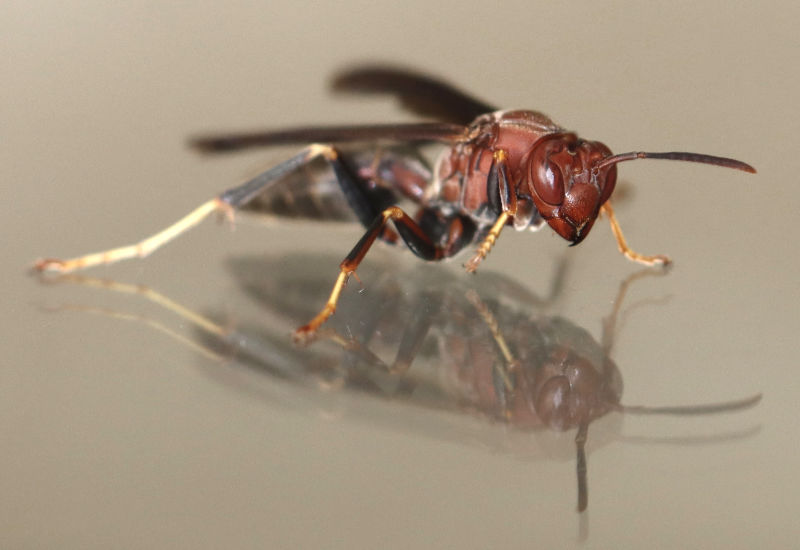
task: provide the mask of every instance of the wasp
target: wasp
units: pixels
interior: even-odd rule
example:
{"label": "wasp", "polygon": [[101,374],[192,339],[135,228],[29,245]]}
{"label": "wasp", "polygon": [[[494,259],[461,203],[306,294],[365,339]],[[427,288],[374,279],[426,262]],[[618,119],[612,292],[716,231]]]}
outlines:
{"label": "wasp", "polygon": [[[469,246],[477,245],[464,267],[473,273],[492,248],[504,228],[511,225],[515,230],[538,229],[546,224],[574,246],[584,240],[601,212],[607,215],[620,250],[629,260],[646,265],[664,265],[670,261],[666,255],[642,255],[628,247],[609,201],[616,185],[617,163],[639,159],[662,159],[703,163],[755,173],[753,166],[733,159],[688,152],[632,152],[614,155],[604,143],[581,139],[540,112],[525,110],[500,110],[436,78],[405,69],[382,66],[363,66],[340,72],[332,82],[335,90],[359,93],[386,93],[394,95],[413,113],[437,119],[431,122],[368,125],[314,126],[258,132],[209,135],[190,141],[201,152],[218,153],[272,145],[311,143],[293,157],[206,202],[170,226],[136,244],[65,260],[45,258],[36,262],[35,269],[66,272],[135,257],[144,257],[215,212],[232,217],[236,210],[253,208],[275,193],[292,175],[321,157],[329,164],[338,192],[367,231],[340,264],[338,277],[323,308],[305,325],[294,331],[295,342],[306,343],[335,311],[341,291],[376,239],[404,243],[415,255],[428,262],[451,258]],[[427,143],[444,143],[446,147],[431,170],[418,152]],[[399,203],[408,201],[415,210],[410,214]],[[307,194],[319,205],[320,194]]]}

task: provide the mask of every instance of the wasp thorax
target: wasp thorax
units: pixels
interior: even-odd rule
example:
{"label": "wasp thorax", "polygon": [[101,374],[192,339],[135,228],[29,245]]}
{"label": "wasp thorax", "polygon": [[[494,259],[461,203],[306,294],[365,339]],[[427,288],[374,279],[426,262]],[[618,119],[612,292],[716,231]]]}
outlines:
{"label": "wasp thorax", "polygon": [[616,179],[616,167],[612,165],[598,170],[594,169],[597,163],[612,153],[603,143],[580,140],[573,134],[555,134],[544,139],[535,147],[528,161],[528,185],[538,211],[553,229],[564,238],[575,244],[583,240],[591,228],[603,203],[607,200],[613,190]]}

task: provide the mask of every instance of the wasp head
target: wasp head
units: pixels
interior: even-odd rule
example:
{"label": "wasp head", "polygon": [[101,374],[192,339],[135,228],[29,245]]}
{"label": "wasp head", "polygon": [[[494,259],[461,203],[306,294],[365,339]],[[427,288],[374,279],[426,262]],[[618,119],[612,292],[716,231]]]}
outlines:
{"label": "wasp head", "polygon": [[611,155],[611,151],[602,143],[582,140],[573,134],[554,134],[539,142],[533,150],[528,160],[527,183],[537,209],[554,231],[574,245],[582,241],[590,230],[599,212],[600,207],[609,199],[616,182],[616,168],[613,164],[597,169],[597,164]]}

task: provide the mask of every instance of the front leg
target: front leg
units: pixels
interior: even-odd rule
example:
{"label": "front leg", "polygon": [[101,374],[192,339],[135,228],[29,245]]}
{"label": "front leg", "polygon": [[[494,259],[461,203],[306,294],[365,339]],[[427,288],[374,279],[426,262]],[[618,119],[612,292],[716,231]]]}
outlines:
{"label": "front leg", "polygon": [[671,259],[665,255],[654,255],[650,256],[641,254],[636,252],[629,247],[623,235],[609,200],[601,207],[601,212],[603,212],[608,216],[611,228],[617,242],[619,251],[627,258],[634,262],[649,266],[659,265],[666,266],[671,263]]}
{"label": "front leg", "polygon": [[499,193],[501,212],[490,230],[481,243],[473,256],[464,266],[467,272],[474,273],[481,262],[489,253],[503,228],[516,214],[517,204],[515,188],[510,180],[507,164],[507,153],[501,149],[494,152],[494,162],[490,170],[487,183],[487,187],[490,193],[496,188]]}

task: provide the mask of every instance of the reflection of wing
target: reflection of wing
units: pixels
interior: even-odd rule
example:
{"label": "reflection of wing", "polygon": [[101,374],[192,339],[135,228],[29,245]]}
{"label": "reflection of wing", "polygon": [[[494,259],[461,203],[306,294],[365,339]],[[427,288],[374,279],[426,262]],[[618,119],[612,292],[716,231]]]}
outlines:
{"label": "reflection of wing", "polygon": [[458,124],[468,124],[481,115],[498,109],[470,96],[448,84],[432,77],[404,69],[376,65],[356,67],[341,72],[333,78],[332,86],[334,90],[355,93],[382,93],[395,95],[407,109],[416,114]]}

